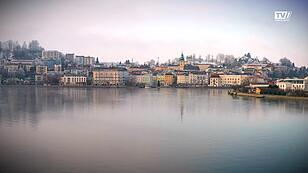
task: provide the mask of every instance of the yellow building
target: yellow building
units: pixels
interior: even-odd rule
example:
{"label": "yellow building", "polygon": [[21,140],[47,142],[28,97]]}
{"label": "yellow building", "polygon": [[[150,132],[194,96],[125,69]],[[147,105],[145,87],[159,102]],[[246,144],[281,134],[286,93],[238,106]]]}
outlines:
{"label": "yellow building", "polygon": [[250,76],[244,75],[220,75],[220,76],[222,83],[223,86],[227,86],[242,85],[245,79],[249,77]]}
{"label": "yellow building", "polygon": [[6,69],[8,73],[16,73],[18,71],[19,67],[19,65],[17,64],[12,63],[8,63],[5,65],[5,69]]}
{"label": "yellow building", "polygon": [[162,86],[166,85],[165,84],[165,75],[163,74],[156,74],[158,75],[154,76],[154,79],[157,83],[158,85],[158,83]]}
{"label": "yellow building", "polygon": [[180,85],[184,85],[182,84],[187,85],[189,84],[189,75],[186,73],[180,73],[178,74],[177,75],[177,84]]}
{"label": "yellow building", "polygon": [[96,85],[115,86],[125,86],[128,80],[128,73],[126,69],[118,68],[101,68],[99,69],[95,69],[93,72],[93,84]]}

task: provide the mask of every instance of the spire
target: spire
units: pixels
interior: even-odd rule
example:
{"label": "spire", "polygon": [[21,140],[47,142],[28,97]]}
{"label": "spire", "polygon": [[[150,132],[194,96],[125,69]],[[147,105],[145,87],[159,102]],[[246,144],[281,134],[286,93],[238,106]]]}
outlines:
{"label": "spire", "polygon": [[181,55],[180,60],[184,61],[185,59],[184,60],[184,55],[182,51]]}

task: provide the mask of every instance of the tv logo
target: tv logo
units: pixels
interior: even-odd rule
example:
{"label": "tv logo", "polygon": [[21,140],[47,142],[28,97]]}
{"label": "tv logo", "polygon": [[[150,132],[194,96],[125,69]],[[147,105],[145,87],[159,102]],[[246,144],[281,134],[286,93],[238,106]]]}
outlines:
{"label": "tv logo", "polygon": [[292,13],[292,11],[275,11],[274,16],[275,21],[289,21]]}

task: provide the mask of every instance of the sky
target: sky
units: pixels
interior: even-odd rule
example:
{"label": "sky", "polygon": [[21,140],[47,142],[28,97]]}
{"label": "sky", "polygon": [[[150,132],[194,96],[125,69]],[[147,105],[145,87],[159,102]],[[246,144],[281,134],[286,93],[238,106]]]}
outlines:
{"label": "sky", "polygon": [[[74,53],[78,55],[87,55],[97,57],[102,61],[123,61],[127,59],[142,62],[159,57],[161,62],[178,57],[183,51],[185,55],[195,54],[198,58],[200,54],[204,58],[207,54],[215,55],[219,53],[232,54],[236,57],[241,56],[249,51],[253,57],[258,56],[261,60],[264,56],[276,63],[281,57],[286,57],[294,61],[296,65],[308,65],[308,59],[307,55],[308,43],[308,1],[302,0],[258,0],[253,1],[227,0],[144,0],[91,0],[87,1],[81,0],[51,0],[47,1],[33,0],[14,0],[6,1],[0,0],[0,40],[4,41],[12,39],[21,42],[25,41],[38,40],[43,47],[48,50],[58,50],[64,53]],[[293,11],[289,22],[278,22],[274,20],[274,12],[278,10],[284,10]]]}

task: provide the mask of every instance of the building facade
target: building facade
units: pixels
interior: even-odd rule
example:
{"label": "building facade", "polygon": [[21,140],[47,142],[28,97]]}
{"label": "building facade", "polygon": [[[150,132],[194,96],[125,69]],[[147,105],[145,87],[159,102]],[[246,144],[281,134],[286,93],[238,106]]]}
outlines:
{"label": "building facade", "polygon": [[36,68],[36,74],[47,74],[48,68],[47,70],[47,66],[43,65],[37,65]]}
{"label": "building facade", "polygon": [[164,78],[165,78],[164,85],[167,86],[172,86],[175,82],[175,76],[171,73],[165,73]]}
{"label": "building facade", "polygon": [[178,73],[177,76],[177,85],[188,85],[189,83],[189,75],[186,73]]}
{"label": "building facade", "polygon": [[87,81],[87,77],[83,76],[75,75],[64,75],[64,76],[60,78],[60,85],[67,86],[75,86],[86,85]]}
{"label": "building facade", "polygon": [[222,87],[222,80],[219,75],[214,75],[210,77],[209,82],[209,86],[212,87]]}
{"label": "building facade", "polygon": [[189,75],[189,83],[190,85],[207,86],[208,84],[208,75],[206,73],[202,72],[190,72]]}
{"label": "building facade", "polygon": [[128,73],[126,69],[118,68],[103,68],[99,69],[94,69],[93,74],[93,83],[94,85],[111,86],[123,86],[127,84],[128,80]]}
{"label": "building facade", "polygon": [[42,51],[42,58],[43,60],[50,59],[59,60],[61,56],[61,52],[54,50],[49,50],[47,51]]}
{"label": "building facade", "polygon": [[276,84],[279,88],[279,89],[286,90],[299,90],[308,91],[308,77],[307,77],[303,79],[293,78],[295,79],[282,79],[277,81]]}
{"label": "building facade", "polygon": [[221,81],[222,82],[222,86],[231,86],[242,85],[247,77],[249,76],[246,75],[220,75]]}

